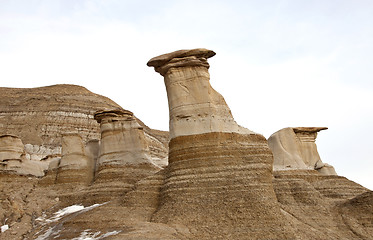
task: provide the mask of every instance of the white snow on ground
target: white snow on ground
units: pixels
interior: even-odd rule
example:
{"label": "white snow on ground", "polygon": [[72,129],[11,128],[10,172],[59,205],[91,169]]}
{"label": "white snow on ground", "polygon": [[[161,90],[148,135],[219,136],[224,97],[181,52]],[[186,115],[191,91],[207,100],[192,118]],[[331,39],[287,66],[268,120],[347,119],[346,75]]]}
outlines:
{"label": "white snow on ground", "polygon": [[79,237],[71,239],[72,240],[98,240],[103,239],[109,236],[115,235],[119,233],[120,233],[120,231],[116,231],[108,232],[100,236],[100,232],[93,233],[89,232],[90,229],[83,231]]}
{"label": "white snow on ground", "polygon": [[8,225],[4,225],[2,226],[1,227],[1,232],[4,232],[9,229],[9,226]]}
{"label": "white snow on ground", "polygon": [[37,238],[34,240],[44,240],[51,239],[50,237],[54,236],[54,237],[58,236],[58,235],[60,231],[55,231],[54,228],[49,228],[45,233],[41,235]]}
{"label": "white snow on ground", "polygon": [[87,211],[102,205],[107,204],[105,203],[101,204],[96,204],[86,207],[85,207],[81,205],[73,205],[60,210],[55,213],[54,214],[51,218],[47,219],[45,214],[43,214],[43,216],[37,218],[36,220],[39,221],[48,223],[53,222],[55,222],[59,220],[64,216],[73,213],[81,211]]}
{"label": "white snow on ground", "polygon": [[[52,217],[48,218],[46,218],[46,214],[44,213],[43,212],[43,216],[37,218],[36,220],[40,222],[42,226],[43,226],[50,223],[56,222],[65,216],[69,215],[73,213],[82,213],[90,210],[97,207],[98,207],[108,203],[107,202],[105,203],[100,204],[96,204],[86,207],[85,207],[81,205],[74,205],[61,209],[54,213]],[[60,230],[57,230],[55,226],[48,228],[48,230],[41,235],[35,240],[44,240],[51,239],[51,237],[57,237],[59,234]],[[96,236],[94,236],[95,234],[91,236],[87,236],[87,238],[79,238],[76,240],[80,240],[82,239],[87,240],[91,239],[94,240],[98,239],[102,239],[105,237],[117,234],[120,232],[113,231],[115,232],[110,232],[103,235],[98,238],[92,238],[92,237],[97,237],[100,233],[99,231]],[[105,235],[107,234],[112,234],[110,235]]]}

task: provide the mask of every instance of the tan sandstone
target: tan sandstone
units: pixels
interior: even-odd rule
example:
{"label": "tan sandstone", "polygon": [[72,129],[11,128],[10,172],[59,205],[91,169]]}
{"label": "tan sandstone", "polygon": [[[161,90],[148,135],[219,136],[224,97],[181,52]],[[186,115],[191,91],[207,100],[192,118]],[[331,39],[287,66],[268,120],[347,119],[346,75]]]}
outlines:
{"label": "tan sandstone", "polygon": [[13,174],[25,175],[44,176],[44,170],[47,170],[48,166],[46,163],[37,161],[32,161],[26,158],[24,145],[21,139],[16,136],[12,135],[2,135],[0,138],[0,171],[7,172]]}
{"label": "tan sandstone", "polygon": [[78,184],[83,184],[87,185],[91,184],[93,180],[94,170],[95,163],[93,162],[93,158],[89,158],[86,153],[85,148],[82,137],[76,133],[66,133],[62,135],[62,157],[59,164],[58,168],[57,179],[57,183]]}
{"label": "tan sandstone", "polygon": [[150,152],[143,128],[138,123],[132,112],[120,109],[114,109],[107,111],[97,111],[94,116],[96,120],[100,123],[101,135],[99,146],[98,157],[95,169],[95,176],[93,189],[101,194],[103,199],[109,199],[112,195],[122,194],[132,188],[137,181],[148,176],[162,168],[158,166],[151,160]]}
{"label": "tan sandstone", "polygon": [[207,58],[216,54],[212,51],[205,49],[194,49],[178,51],[153,58],[148,62],[148,66],[154,66],[156,71],[163,74],[168,97],[170,114],[170,126],[169,163],[165,175],[165,182],[160,194],[160,205],[153,217],[153,221],[185,227],[191,239],[269,239],[279,238],[283,239],[292,238],[292,232],[285,228],[272,184],[272,154],[264,137],[240,126],[234,121],[232,114],[223,97],[210,86]]}
{"label": "tan sandstone", "polygon": [[[135,240],[156,239],[363,239],[373,239],[373,192],[344,177],[331,173],[329,168],[321,161],[315,144],[316,134],[322,128],[289,128],[274,134],[273,142],[276,166],[274,168],[272,152],[263,136],[242,128],[236,124],[223,97],[210,87],[207,58],[216,54],[204,48],[178,51],[153,58],[149,63],[164,76],[169,101],[171,138],[168,151],[168,133],[150,129],[130,112],[114,105],[96,109],[107,101],[81,87],[66,85],[32,89],[19,89],[6,91],[14,94],[0,95],[0,134],[14,135],[1,152],[9,157],[10,149],[15,149],[17,163],[36,162],[47,170],[44,176],[27,175],[6,171],[0,171],[0,221],[10,229],[0,234],[0,239],[131,239]],[[80,183],[90,174],[81,174],[85,167],[86,160],[94,163],[94,181],[89,185]],[[65,110],[64,116],[71,113],[75,118],[64,118],[57,114],[48,115],[43,111],[50,106]],[[62,169],[66,170],[65,184],[56,182]],[[59,216],[62,210],[80,208],[77,212]],[[86,120],[79,121],[78,116],[89,116]],[[24,130],[18,129],[16,124],[23,124]],[[81,129],[81,138],[76,133],[76,129]],[[97,127],[91,133],[90,124]],[[46,124],[43,113],[49,116]],[[281,151],[281,140],[285,150]],[[58,139],[54,136],[65,136]]]}
{"label": "tan sandstone", "polygon": [[215,55],[213,51],[205,49],[194,49],[192,50],[182,50],[159,56],[151,59],[146,65],[153,66],[164,78],[167,92],[169,108],[170,123],[169,127],[170,133],[170,138],[174,138],[180,136],[213,132],[232,132],[246,134],[254,133],[238,125],[234,120],[230,110],[222,96],[210,86],[210,76],[208,71],[209,65],[206,59]]}
{"label": "tan sandstone", "polygon": [[274,156],[274,170],[299,169],[307,169],[318,170],[321,174],[328,175],[336,175],[334,168],[330,165],[323,163],[319,155],[315,141],[319,131],[328,129],[325,127],[299,127],[295,128],[284,128],[271,135],[268,142]]}
{"label": "tan sandstone", "polygon": [[[84,143],[94,140],[100,140],[100,126],[94,118],[94,113],[99,110],[122,108],[120,106],[108,98],[91,92],[83,87],[74,85],[63,84],[50,86],[34,88],[6,88],[0,87],[0,135],[14,135],[19,137],[25,145],[25,150],[26,158],[30,160],[37,161],[46,158],[50,155],[61,155],[61,141],[63,133],[77,133],[81,136]],[[138,119],[135,120],[143,127],[150,151],[150,155],[161,164],[167,165],[167,155],[168,133],[163,131],[155,130],[151,129]]]}

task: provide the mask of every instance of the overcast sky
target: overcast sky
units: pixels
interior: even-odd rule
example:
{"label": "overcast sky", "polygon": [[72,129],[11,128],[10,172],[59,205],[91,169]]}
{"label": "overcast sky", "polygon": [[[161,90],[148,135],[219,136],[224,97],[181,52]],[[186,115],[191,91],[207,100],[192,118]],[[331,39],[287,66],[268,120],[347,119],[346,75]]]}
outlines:
{"label": "overcast sky", "polygon": [[224,96],[236,120],[239,124],[267,137],[284,127],[297,127],[326,126],[330,129],[319,133],[317,143],[322,160],[334,166],[338,173],[367,187],[373,189],[373,21],[373,1],[369,0],[224,0],[160,0],[156,1],[126,0],[0,0],[0,87],[37,87],[56,84],[74,84],[83,86],[94,92],[111,98],[124,108],[132,111],[149,126],[157,129],[168,130],[168,107],[166,93],[162,77],[146,64],[149,59],[158,55],[176,50],[202,47],[213,50],[218,54],[210,60],[211,85]]}

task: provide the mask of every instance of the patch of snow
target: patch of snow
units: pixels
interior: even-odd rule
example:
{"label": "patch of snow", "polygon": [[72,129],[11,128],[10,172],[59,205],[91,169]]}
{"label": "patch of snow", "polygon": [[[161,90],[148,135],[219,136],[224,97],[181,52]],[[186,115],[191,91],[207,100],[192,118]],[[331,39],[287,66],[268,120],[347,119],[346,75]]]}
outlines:
{"label": "patch of snow", "polygon": [[115,235],[121,232],[122,231],[116,231],[108,232],[100,236],[101,232],[100,231],[93,233],[89,232],[90,229],[89,229],[82,232],[79,237],[71,239],[72,240],[100,240],[105,238],[111,236]]}
{"label": "patch of snow", "polygon": [[[41,226],[45,227],[45,226],[49,224],[53,225],[54,224],[65,216],[75,213],[79,214],[93,209],[108,203],[109,202],[107,202],[100,204],[96,204],[86,207],[85,207],[81,205],[74,205],[61,209],[54,213],[52,217],[48,219],[45,213],[40,217],[39,216],[36,220],[40,222]],[[36,239],[37,240],[47,240],[58,237],[61,231],[62,230],[58,230],[58,226],[62,224],[63,224],[63,219],[61,224],[61,222],[60,221],[57,225],[47,228],[49,229],[44,232],[44,229],[36,234],[36,235],[40,234],[38,233],[45,232]],[[98,238],[97,237],[100,233],[100,232],[92,234],[91,234],[85,231],[85,236],[83,231],[81,238],[76,238],[79,239],[90,240],[103,239],[102,236]],[[103,236],[107,237],[105,235],[105,234]],[[110,236],[112,235],[107,235]]]}
{"label": "patch of snow", "polygon": [[65,215],[66,215],[80,211],[84,209],[85,207],[81,205],[74,205],[67,207],[56,212],[52,218],[51,217],[50,221],[56,221],[60,219]]}
{"label": "patch of snow", "polygon": [[44,234],[35,239],[36,240],[44,240],[51,239],[52,236],[54,236],[58,235],[60,231],[55,231],[54,228],[49,228]]}
{"label": "patch of snow", "polygon": [[122,231],[111,231],[113,232],[108,232],[101,236],[102,238],[102,239],[109,236],[116,235]]}
{"label": "patch of snow", "polygon": [[4,225],[2,226],[1,227],[1,231],[2,233],[9,229],[9,226],[8,225]]}
{"label": "patch of snow", "polygon": [[55,222],[61,219],[63,216],[71,214],[76,212],[85,211],[83,212],[88,211],[99,206],[106,204],[107,203],[102,203],[104,204],[96,204],[86,207],[85,207],[81,205],[73,205],[60,210],[55,213],[54,214],[51,218],[47,219],[45,214],[43,214],[43,216],[37,218],[36,220],[39,221],[48,223],[53,222]]}

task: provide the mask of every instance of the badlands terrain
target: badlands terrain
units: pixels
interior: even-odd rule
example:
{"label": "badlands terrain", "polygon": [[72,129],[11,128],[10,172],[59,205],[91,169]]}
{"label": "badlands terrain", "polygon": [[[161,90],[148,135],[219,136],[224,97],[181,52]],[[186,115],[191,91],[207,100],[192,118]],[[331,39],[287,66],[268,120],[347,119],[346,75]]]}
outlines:
{"label": "badlands terrain", "polygon": [[177,51],[152,58],[147,65],[163,76],[168,98],[170,119],[168,132],[151,129],[135,116],[136,109],[125,109],[106,97],[91,92],[84,87],[72,85],[57,85],[30,89],[0,88],[0,239],[206,239],[373,239],[373,192],[337,174],[333,166],[323,162],[318,153],[316,143],[317,133],[328,128],[321,126],[297,126],[281,129],[268,138],[237,124],[222,95],[211,87],[208,58],[213,57],[215,52],[205,49],[193,49]]}

